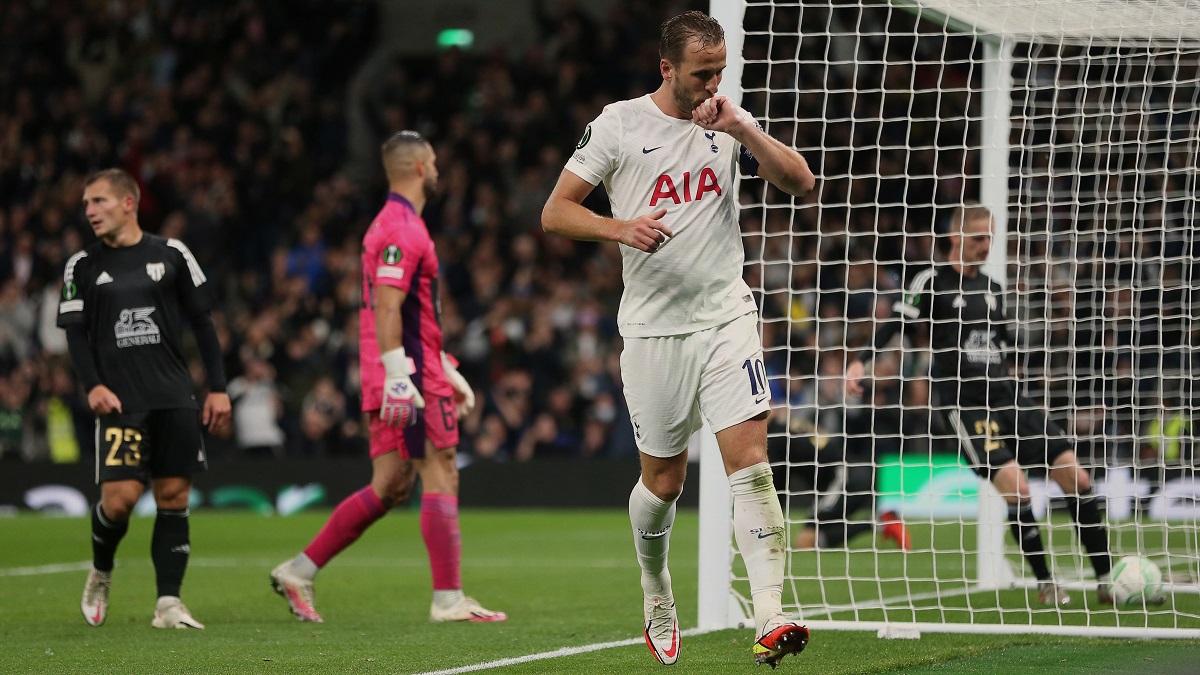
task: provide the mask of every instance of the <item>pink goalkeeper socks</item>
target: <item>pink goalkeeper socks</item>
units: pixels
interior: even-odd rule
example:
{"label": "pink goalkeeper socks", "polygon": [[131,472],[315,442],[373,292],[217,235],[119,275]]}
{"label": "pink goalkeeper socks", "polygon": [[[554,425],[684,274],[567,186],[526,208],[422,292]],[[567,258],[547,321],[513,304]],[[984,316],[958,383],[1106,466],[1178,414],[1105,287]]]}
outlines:
{"label": "pink goalkeeper socks", "polygon": [[[434,590],[461,590],[461,534],[459,526],[457,498],[451,495],[437,494],[424,494],[421,503],[421,531],[429,556]],[[337,506],[324,527],[304,551],[318,568],[323,567],[335,556],[359,538],[366,529],[386,513],[386,508],[371,488],[367,486],[349,497]]]}
{"label": "pink goalkeeper socks", "polygon": [[324,567],[327,562],[359,538],[367,528],[382,517],[386,512],[385,506],[369,485],[348,497],[336,507],[325,525],[304,552],[319,568]]}
{"label": "pink goalkeeper socks", "polygon": [[428,552],[432,574],[434,591],[461,589],[461,534],[459,526],[457,498],[452,495],[425,493],[422,498],[421,511],[421,531]]}

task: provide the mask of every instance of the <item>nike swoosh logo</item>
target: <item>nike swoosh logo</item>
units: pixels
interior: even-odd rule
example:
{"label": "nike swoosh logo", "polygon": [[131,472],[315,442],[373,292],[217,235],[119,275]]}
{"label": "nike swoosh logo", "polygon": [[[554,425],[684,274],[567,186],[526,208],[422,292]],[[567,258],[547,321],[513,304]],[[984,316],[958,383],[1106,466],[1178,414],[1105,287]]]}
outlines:
{"label": "nike swoosh logo", "polygon": [[761,397],[756,399],[755,402],[756,405],[759,404],[764,401],[768,398],[767,396],[763,396]]}
{"label": "nike swoosh logo", "polygon": [[648,154],[655,151],[655,150],[659,149],[665,146],[659,146],[657,147],[648,149],[644,147],[643,148],[642,152],[644,153],[642,154]]}
{"label": "nike swoosh logo", "polygon": [[[664,658],[673,660],[677,655],[680,647],[679,632],[676,625],[672,632],[672,641],[669,648],[661,650]],[[651,624],[647,623],[644,630],[644,636],[647,644],[656,657],[662,663],[662,658],[657,657],[659,649],[654,643],[650,635]]]}
{"label": "nike swoosh logo", "polygon": [[677,655],[679,644],[679,637],[678,630],[673,630],[672,635],[672,642],[670,648],[663,652],[667,658],[673,658]]}

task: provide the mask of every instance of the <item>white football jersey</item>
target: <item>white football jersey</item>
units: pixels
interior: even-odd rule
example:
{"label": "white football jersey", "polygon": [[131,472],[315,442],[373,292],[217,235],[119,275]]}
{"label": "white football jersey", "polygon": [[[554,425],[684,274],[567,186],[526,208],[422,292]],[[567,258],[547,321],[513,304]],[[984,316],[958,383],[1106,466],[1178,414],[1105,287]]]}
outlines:
{"label": "white football jersey", "polygon": [[595,186],[603,181],[615,219],[627,220],[665,208],[668,212],[661,220],[676,235],[652,255],[621,244],[624,289],[618,315],[619,332],[626,337],[652,337],[690,333],[717,326],[757,309],[742,275],[744,260],[734,182],[741,145],[725,133],[706,131],[689,120],[667,116],[648,95],[608,105],[587,128],[565,168]]}

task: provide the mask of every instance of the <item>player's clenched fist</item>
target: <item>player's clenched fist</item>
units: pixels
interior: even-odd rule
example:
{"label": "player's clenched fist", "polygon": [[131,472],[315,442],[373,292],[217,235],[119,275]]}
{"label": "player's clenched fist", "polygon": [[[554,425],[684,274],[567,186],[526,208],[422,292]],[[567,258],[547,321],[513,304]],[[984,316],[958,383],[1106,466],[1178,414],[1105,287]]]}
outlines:
{"label": "player's clenched fist", "polygon": [[729,132],[735,124],[744,122],[753,125],[753,119],[746,111],[735,104],[723,95],[716,95],[704,101],[692,111],[692,122],[705,129],[723,132]]}
{"label": "player's clenched fist", "polygon": [[394,427],[410,426],[416,423],[417,410],[424,408],[425,403],[420,393],[412,382],[409,376],[414,370],[402,347],[383,353],[381,357],[385,370],[383,400],[380,412],[380,418],[384,423]]}

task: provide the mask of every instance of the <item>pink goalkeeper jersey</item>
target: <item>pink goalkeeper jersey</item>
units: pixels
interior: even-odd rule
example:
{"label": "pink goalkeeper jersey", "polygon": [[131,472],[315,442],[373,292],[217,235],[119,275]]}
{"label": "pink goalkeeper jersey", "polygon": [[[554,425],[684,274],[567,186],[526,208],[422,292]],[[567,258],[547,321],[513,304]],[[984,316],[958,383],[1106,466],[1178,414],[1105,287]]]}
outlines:
{"label": "pink goalkeeper jersey", "polygon": [[375,288],[381,285],[397,287],[407,293],[401,308],[402,326],[402,345],[417,369],[410,379],[427,400],[432,396],[451,397],[454,391],[446,376],[440,358],[443,338],[440,322],[440,303],[438,297],[438,262],[433,242],[424,222],[405,198],[395,193],[389,193],[386,204],[371,224],[364,236],[362,259],[362,282],[363,306],[360,312],[360,362],[363,411],[378,410],[381,406],[385,373],[381,360],[375,324]]}

